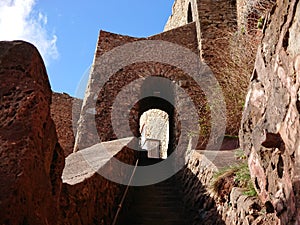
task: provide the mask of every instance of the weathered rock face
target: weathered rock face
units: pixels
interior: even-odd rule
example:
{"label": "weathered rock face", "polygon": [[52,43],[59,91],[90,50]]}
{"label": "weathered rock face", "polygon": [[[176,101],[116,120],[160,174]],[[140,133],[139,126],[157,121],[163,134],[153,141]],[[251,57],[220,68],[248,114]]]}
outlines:
{"label": "weathered rock face", "polygon": [[278,225],[278,219],[274,217],[274,214],[266,213],[266,209],[260,200],[257,196],[252,197],[244,193],[246,189],[238,188],[231,180],[222,179],[222,187],[219,187],[218,194],[211,186],[215,172],[225,167],[239,163],[242,161],[237,160],[233,151],[222,151],[218,152],[212,151],[193,151],[186,166],[176,175],[183,187],[185,207],[188,209],[194,225],[203,224],[203,220],[206,224],[233,225],[231,224],[246,225],[260,225],[264,224],[273,225]]}
{"label": "weathered rock face", "polygon": [[249,166],[259,197],[266,206],[268,214],[274,212],[282,224],[300,224],[300,213],[299,208],[300,204],[300,188],[299,184],[300,180],[300,145],[299,140],[300,130],[299,115],[300,109],[299,105],[300,87],[300,10],[300,5],[299,1],[277,1],[276,7],[272,9],[263,32],[263,40],[258,50],[256,62],[246,103],[240,135],[242,146],[249,158]]}
{"label": "weathered rock face", "polygon": [[73,152],[73,150],[75,139],[75,135],[77,131],[77,121],[78,121],[81,108],[82,100],[72,97],[67,94],[53,93],[52,97],[51,112],[51,116],[55,124],[59,143],[63,149],[65,157],[66,157]]}
{"label": "weathered rock face", "polygon": [[106,174],[113,177],[117,177],[125,183],[129,181],[132,171],[131,169],[125,169],[113,160],[117,159],[127,164],[133,165],[136,160],[136,152],[129,147],[137,148],[137,143],[130,138],[107,142],[103,142],[86,149],[70,154],[66,159],[66,166],[63,172],[63,184],[61,198],[60,200],[61,204],[60,224],[63,225],[89,225],[93,224],[98,225],[104,225],[111,224],[114,217],[117,211],[117,207],[120,202],[121,197],[124,192],[125,186],[107,179],[100,175]]}
{"label": "weathered rock face", "polygon": [[61,186],[61,175],[64,164],[63,152],[57,140],[54,124],[50,116],[51,91],[45,67],[42,59],[35,47],[25,42],[19,41],[13,42],[0,42],[0,145],[0,224],[29,224],[34,225],[51,224],[57,224],[58,204]]}

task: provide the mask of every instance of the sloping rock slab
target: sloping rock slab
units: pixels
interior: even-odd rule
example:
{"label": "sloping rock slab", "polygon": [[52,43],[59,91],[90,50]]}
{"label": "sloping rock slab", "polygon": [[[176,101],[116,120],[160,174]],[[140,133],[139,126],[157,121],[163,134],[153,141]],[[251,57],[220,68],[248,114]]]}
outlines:
{"label": "sloping rock slab", "polygon": [[60,224],[65,225],[104,224],[111,224],[113,218],[117,210],[120,199],[124,191],[125,186],[112,181],[114,177],[124,181],[123,183],[128,182],[132,171],[131,169],[125,170],[116,164],[116,159],[125,164],[133,165],[136,159],[136,154],[135,150],[137,146],[133,138],[125,138],[123,139],[107,142],[103,142],[69,155],[66,159],[66,165],[63,174],[63,188],[61,198],[61,205],[62,211]]}

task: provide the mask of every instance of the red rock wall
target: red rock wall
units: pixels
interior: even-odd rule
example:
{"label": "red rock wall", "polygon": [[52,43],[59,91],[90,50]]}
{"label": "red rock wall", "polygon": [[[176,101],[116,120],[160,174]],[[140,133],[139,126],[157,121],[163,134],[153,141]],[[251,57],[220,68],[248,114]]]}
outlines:
{"label": "red rock wall", "polygon": [[25,42],[19,41],[13,42],[0,42],[0,137],[0,224],[9,224],[52,225],[57,224],[58,207],[58,203],[61,187],[61,175],[64,164],[63,151],[58,143],[54,124],[50,116],[50,107],[52,94],[43,60],[35,47]]}
{"label": "red rock wall", "polygon": [[[72,159],[70,164],[68,164],[68,158],[66,164],[67,169],[63,172],[64,180],[60,201],[61,209],[60,220],[59,224],[64,225],[107,225],[111,224],[115,216],[126,186],[111,181],[98,174],[107,174],[107,170],[111,176],[115,175],[124,180],[128,181],[132,173],[132,170],[122,167],[113,162],[113,158],[119,160],[126,164],[134,165],[137,157],[136,151],[133,150],[128,147],[122,147],[121,144],[122,140],[119,140],[114,143],[105,143],[107,149],[112,148],[116,151],[121,150],[112,158],[104,159],[98,161],[105,161],[105,163],[98,171],[94,171],[87,175],[86,167],[91,167],[86,158],[82,157],[81,152],[74,153],[69,156]],[[130,142],[129,145],[138,145],[134,142]],[[86,165],[81,168],[77,165]],[[68,169],[69,165],[72,169]],[[76,166],[74,168],[74,162]]]}
{"label": "red rock wall", "polygon": [[53,93],[52,96],[51,112],[51,116],[55,124],[59,143],[64,151],[65,158],[66,157],[73,152],[74,145],[75,139],[75,135],[77,131],[77,124],[79,116],[81,109],[82,100],[72,97],[67,94]]}
{"label": "red rock wall", "polygon": [[235,1],[223,0],[216,1],[210,0],[176,0],[173,6],[172,14],[169,18],[165,26],[165,30],[170,30],[175,29],[181,26],[188,24],[188,14],[189,8],[191,9],[193,21],[196,23],[197,33],[197,41],[199,46],[199,50],[202,58],[205,62],[214,64],[219,63],[212,58],[219,54],[217,54],[220,48],[223,49],[226,45],[228,41],[225,36],[229,34],[229,32],[235,31],[237,18],[237,10]]}
{"label": "red rock wall", "polygon": [[243,148],[246,152],[249,159],[249,165],[251,173],[255,186],[260,198],[267,208],[267,213],[272,214],[282,224],[300,224],[300,216],[299,212],[300,202],[300,162],[300,146],[299,142],[300,128],[299,118],[300,68],[300,32],[299,28],[300,14],[300,5],[299,1],[280,1],[278,0],[275,7],[271,11],[264,30],[263,31],[263,39],[258,50],[254,71],[252,76],[243,117],[242,126],[240,134],[240,138]]}

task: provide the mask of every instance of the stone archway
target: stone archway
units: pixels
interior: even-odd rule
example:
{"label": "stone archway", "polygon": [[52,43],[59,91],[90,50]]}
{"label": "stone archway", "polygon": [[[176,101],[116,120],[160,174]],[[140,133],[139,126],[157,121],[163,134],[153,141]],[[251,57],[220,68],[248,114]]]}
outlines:
{"label": "stone archway", "polygon": [[[174,106],[167,101],[161,98],[157,97],[146,97],[148,98],[144,98],[137,103],[135,107],[138,109],[138,121],[140,121],[141,116],[146,112],[152,109],[157,109],[167,113],[168,117],[169,137],[167,151],[167,155],[171,154],[175,148],[178,142],[177,138],[180,134],[181,133],[177,134],[178,128],[180,126],[180,122],[178,120]],[[140,123],[135,122],[134,125],[133,129],[134,129],[138,132],[137,136],[140,137],[141,135],[140,131],[141,131]]]}
{"label": "stone archway", "polygon": [[[153,76],[151,77],[147,77],[143,82],[141,89],[140,100],[136,105],[138,112],[138,117],[140,121],[142,115],[146,112],[152,109],[158,109],[164,112],[168,115],[169,138],[167,155],[171,154],[178,140],[176,140],[176,131],[179,125],[174,122],[179,120],[176,118],[175,106],[175,102],[174,89],[175,87],[168,79],[160,77]],[[140,127],[138,127],[138,133],[140,131]],[[138,134],[140,137],[140,133]]]}
{"label": "stone archway", "polygon": [[[131,42],[145,39],[132,38],[127,36],[117,35],[101,31],[99,39],[99,46],[95,56],[95,62],[88,87],[86,98],[83,105],[79,122],[79,131],[76,136],[76,144],[74,150],[80,150],[98,143],[132,136],[139,137],[139,119],[141,115],[146,109],[157,108],[166,111],[169,115],[171,127],[170,125],[170,143],[173,143],[173,148],[169,148],[171,152],[176,143],[177,138],[180,134],[180,124],[174,112],[170,112],[172,108],[176,104],[184,105],[187,99],[181,97],[176,93],[175,89],[180,88],[189,96],[195,107],[199,117],[208,119],[204,121],[209,122],[209,109],[206,105],[206,99],[205,95],[197,83],[182,70],[174,66],[157,62],[140,62],[131,64],[120,69],[105,82],[98,72],[98,68],[102,65],[97,65],[97,58],[116,47]],[[196,38],[195,24],[191,23],[177,31],[179,35],[177,40],[172,32],[161,35],[151,37],[152,40],[168,40],[168,37],[175,42],[190,49],[194,52],[198,54],[197,45],[191,45]],[[205,138],[207,141],[209,134],[209,130],[198,143],[198,146],[205,145]],[[148,80],[151,77],[164,78],[166,82],[162,81]],[[169,103],[160,103],[163,99],[167,99]],[[167,108],[164,107],[169,104],[174,105]],[[195,121],[196,125],[200,121]],[[197,132],[196,129],[191,132]]]}

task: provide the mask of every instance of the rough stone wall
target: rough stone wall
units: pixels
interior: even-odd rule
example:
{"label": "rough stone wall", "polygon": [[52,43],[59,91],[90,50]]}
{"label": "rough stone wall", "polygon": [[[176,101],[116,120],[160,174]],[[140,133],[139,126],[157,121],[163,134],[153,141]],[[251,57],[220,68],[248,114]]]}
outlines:
{"label": "rough stone wall", "polygon": [[240,125],[236,120],[237,117],[241,117],[241,113],[236,113],[235,117],[229,114],[237,108],[241,108],[241,106],[236,104],[236,99],[241,93],[239,88],[232,87],[239,84],[233,84],[229,82],[231,78],[227,71],[231,69],[227,62],[228,58],[231,57],[231,50],[229,46],[231,45],[233,35],[236,31],[236,6],[233,1],[227,0],[218,1],[206,0],[199,0],[197,3],[198,19],[200,23],[199,34],[200,44],[199,42],[201,59],[210,67],[222,88],[223,94],[225,99],[227,112],[227,122],[226,133],[230,135],[237,135]]}
{"label": "rough stone wall", "polygon": [[228,46],[228,40],[226,36],[230,32],[234,32],[236,28],[236,20],[237,10],[234,1],[226,0],[217,1],[209,0],[176,0],[173,6],[173,10],[172,14],[167,22],[165,26],[165,30],[175,29],[188,23],[187,19],[189,4],[191,5],[193,20],[196,23],[197,37],[201,57],[206,63],[211,64],[216,64],[221,66],[223,62],[219,62],[214,58],[218,53],[221,49],[223,51],[224,47]]}
{"label": "rough stone wall", "polygon": [[[216,194],[212,192],[210,188],[214,173],[223,167],[219,165],[226,157],[227,153],[218,155],[213,161],[208,152],[193,151],[186,167],[177,174],[178,179],[183,185],[185,199],[185,204],[189,211],[194,225],[202,224],[205,220],[205,224],[212,225],[245,225],[254,224],[252,225],[264,224],[277,225],[278,223],[274,218],[274,214],[267,214],[260,200],[256,197],[250,197],[244,194],[243,195],[244,190],[236,187],[229,187],[228,185],[224,184],[225,189],[221,190],[226,194],[223,195],[224,199],[222,201]],[[230,158],[229,163],[235,163]]]}
{"label": "rough stone wall", "polygon": [[[222,62],[218,62],[215,57],[216,55],[217,57],[220,51],[227,51],[226,46],[228,46],[229,41],[227,35],[235,31],[236,27],[236,5],[231,3],[233,1],[226,0],[218,1],[206,0],[202,0],[197,3],[197,10],[199,15],[198,19],[200,22],[200,29],[201,43],[198,45],[201,46],[201,56],[204,61],[210,66],[210,64],[216,64],[222,67]],[[213,68],[217,66],[212,66]]]}
{"label": "rough stone wall", "polygon": [[227,107],[227,126],[226,133],[232,135],[237,135],[240,125],[240,124],[236,117],[241,117],[240,109],[242,104],[237,105],[237,101],[241,101],[239,97],[241,94],[240,89],[233,87],[232,82],[229,82],[230,76],[235,71],[231,71],[229,58],[236,52],[231,53],[229,48],[237,28],[237,10],[235,1],[227,0],[216,1],[210,0],[176,0],[173,7],[173,11],[165,27],[165,30],[173,29],[179,26],[186,24],[189,7],[189,4],[191,7],[193,20],[196,25],[198,48],[201,60],[205,62],[211,69],[222,87]]}
{"label": "rough stone wall", "polygon": [[[174,5],[173,3],[172,13],[169,18],[165,26],[164,31],[172,30],[185,25],[188,24],[188,14],[191,13],[191,17],[193,21],[196,25],[197,39],[198,47],[198,51],[201,52],[201,39],[200,22],[199,18],[198,5],[197,0],[175,0]],[[191,10],[190,12],[188,11]]]}
{"label": "rough stone wall", "polygon": [[[200,53],[199,57],[210,66],[222,87],[225,94],[225,101],[231,108],[236,100],[232,100],[232,95],[240,93],[233,93],[232,86],[225,81],[229,78],[223,76],[224,64],[221,57],[226,50],[229,43],[228,33],[235,29],[236,25],[236,7],[233,1],[224,0],[215,2],[210,0],[202,1],[183,1],[178,0],[174,3],[173,10],[173,14],[170,18],[165,28],[166,32],[147,38],[141,39],[113,34],[101,31],[100,33],[94,60],[94,64],[87,93],[85,98],[79,123],[80,131],[77,135],[74,150],[76,151],[95,144],[100,141],[106,141],[124,137],[129,133],[119,131],[119,134],[114,133],[111,122],[115,122],[115,127],[120,127],[129,121],[116,120],[109,122],[113,108],[113,102],[120,91],[130,83],[140,78],[150,76],[159,76],[169,78],[173,76],[171,80],[179,83],[185,80],[184,88],[188,94],[192,97],[196,105],[200,118],[209,118],[209,112],[205,108],[205,96],[193,87],[192,81],[186,75],[183,79],[178,75],[173,75],[182,73],[165,65],[161,65],[148,63],[135,63],[124,68],[113,75],[108,82],[104,81],[105,75],[99,75],[99,67],[104,66],[99,64],[99,59],[103,55],[111,54],[113,49],[117,47],[124,46],[125,44],[143,40],[162,40],[172,42],[188,48],[197,54]],[[235,123],[229,119],[228,122],[227,133],[233,135],[237,135],[239,128],[239,123]],[[132,130],[135,136],[139,136],[138,127],[133,127],[134,123],[138,123],[139,118],[136,113],[131,113],[130,129]],[[202,119],[203,123],[204,137],[210,132],[209,119]],[[187,16],[190,5],[194,22],[188,24]],[[206,145],[205,137],[198,142],[198,148],[202,148]],[[101,89],[101,94],[94,92],[101,87],[106,84],[105,90]],[[109,64],[117,66],[119,62],[112,60]],[[89,122],[96,120],[97,128]],[[136,96],[128,91],[128,95]],[[129,102],[124,98],[123,103]],[[236,120],[235,116],[230,118]],[[94,103],[97,97],[97,104]],[[228,112],[232,109],[228,107]],[[138,84],[134,89],[138,88]]]}
{"label": "rough stone wall", "polygon": [[75,141],[75,135],[77,132],[77,123],[80,115],[82,100],[72,97],[67,94],[53,93],[52,96],[51,112],[51,116],[55,124],[59,143],[63,149],[65,157],[66,157],[73,152],[74,145]]}
{"label": "rough stone wall", "polygon": [[59,197],[61,190],[61,175],[64,164],[63,152],[58,142],[54,123],[50,116],[50,107],[52,94],[45,67],[42,59],[36,48],[28,43],[20,41],[13,42],[0,42],[0,160],[0,224],[11,224],[52,225],[57,224],[57,216],[59,212]]}
{"label": "rough stone wall", "polygon": [[195,21],[196,17],[195,13],[197,13],[196,3],[196,1],[192,0],[175,0],[174,5],[173,3],[172,13],[169,18],[165,26],[164,31],[166,31],[174,29],[185,25],[188,24],[188,14],[189,4],[191,4],[192,14],[193,21]]}
{"label": "rough stone wall", "polygon": [[239,31],[239,32],[246,33],[257,33],[264,25],[264,20],[266,17],[268,12],[276,2],[275,0],[254,0],[250,1],[246,0],[238,0],[237,3],[237,20]]}
{"label": "rough stone wall", "polygon": [[206,224],[224,224],[217,210],[214,199],[210,195],[208,192],[208,187],[213,175],[216,170],[217,172],[217,167],[204,156],[199,154],[195,151],[193,151],[190,156],[190,158],[186,166],[177,174],[179,181],[182,185],[184,196],[184,203],[189,211],[192,218],[191,221],[193,221],[193,225],[201,224],[204,220]]}
{"label": "rough stone wall", "polygon": [[118,206],[125,189],[125,186],[111,181],[98,174],[106,174],[119,176],[120,180],[128,181],[132,172],[131,170],[125,170],[116,165],[113,160],[119,160],[128,165],[134,165],[136,158],[136,152],[127,146],[137,145],[135,143],[131,142],[132,138],[128,138],[100,144],[105,148],[109,155],[98,151],[102,147],[95,146],[69,155],[66,159],[66,166],[63,173],[63,183],[60,201],[61,211],[59,224],[64,225],[106,225],[111,224],[114,217],[117,211]]}
{"label": "rough stone wall", "polygon": [[300,46],[299,26],[300,16],[300,5],[299,1],[277,1],[276,5],[270,13],[265,29],[263,31],[263,39],[258,50],[255,66],[248,94],[241,128],[240,139],[243,147],[249,159],[249,165],[251,173],[255,186],[260,198],[265,205],[270,213],[275,212],[281,224],[300,224],[299,204],[300,200],[299,194],[300,190],[299,182],[300,178],[299,173],[300,152],[299,135],[300,128],[299,121],[299,109]]}
{"label": "rough stone wall", "polygon": [[[205,99],[203,93],[197,84],[181,70],[173,66],[154,62],[140,62],[129,65],[121,69],[111,77],[107,82],[103,80],[105,76],[100,76],[99,71],[100,66],[99,61],[100,56],[105,53],[109,53],[116,47],[138,40],[160,40],[169,41],[192,50],[196,54],[198,51],[197,41],[196,37],[195,24],[191,23],[183,27],[144,39],[132,38],[101,31],[95,56],[94,65],[90,80],[87,93],[84,100],[79,123],[79,132],[77,132],[75,150],[82,149],[97,143],[97,139],[102,141],[107,141],[132,135],[139,136],[139,113],[139,109],[135,108],[131,109],[130,119],[124,119],[124,112],[120,111],[127,105],[130,100],[135,98],[139,99],[141,91],[141,85],[140,80],[136,83],[132,82],[138,79],[153,76],[163,77],[176,82],[186,90],[194,102],[200,115],[204,116],[206,112],[203,102]],[[117,135],[114,129],[126,126],[129,120],[131,131],[129,135],[127,131],[120,131]],[[88,131],[93,130],[90,122],[96,119],[97,129],[99,139],[93,133]],[[119,108],[113,107],[116,97],[123,91],[122,98],[119,102]],[[111,122],[112,110],[122,115],[122,117],[114,118]],[[124,88],[131,83],[134,86],[127,89]],[[130,52],[125,52],[122,54],[130,54]],[[111,65],[115,65],[113,61],[113,56]],[[99,89],[103,84],[103,87],[100,91]],[[95,105],[95,99],[97,99],[97,103]],[[179,101],[183,102],[184,98]]]}

